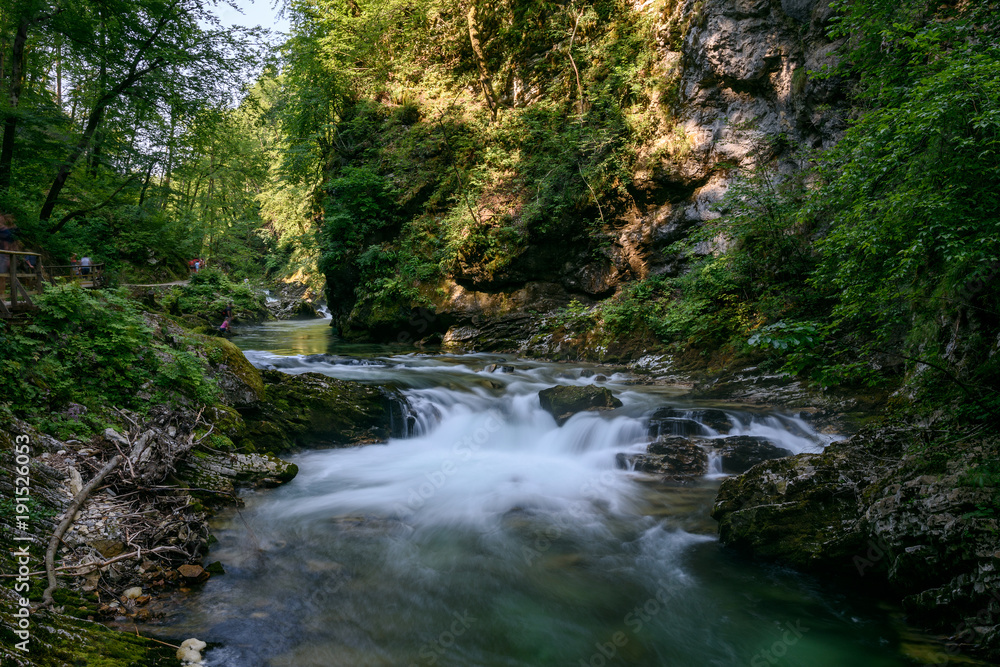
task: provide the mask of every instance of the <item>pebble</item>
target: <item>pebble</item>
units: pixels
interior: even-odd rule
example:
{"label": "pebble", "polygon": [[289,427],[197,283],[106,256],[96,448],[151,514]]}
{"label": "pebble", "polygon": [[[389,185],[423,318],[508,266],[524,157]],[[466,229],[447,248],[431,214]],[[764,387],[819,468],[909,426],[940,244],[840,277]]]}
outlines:
{"label": "pebble", "polygon": [[141,587],[133,587],[124,591],[123,596],[127,599],[134,599],[138,598],[142,595],[142,591]]}

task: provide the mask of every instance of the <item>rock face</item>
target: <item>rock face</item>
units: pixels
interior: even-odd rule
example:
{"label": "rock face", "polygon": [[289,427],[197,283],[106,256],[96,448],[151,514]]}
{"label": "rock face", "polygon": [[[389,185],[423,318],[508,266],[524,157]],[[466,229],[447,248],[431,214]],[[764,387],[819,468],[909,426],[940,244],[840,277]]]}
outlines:
{"label": "rock face", "polygon": [[[831,3],[809,0],[676,0],[668,3],[636,2],[633,9],[649,21],[657,47],[653,68],[661,78],[651,95],[650,117],[660,114],[667,119],[639,149],[622,202],[599,211],[605,230],[571,229],[556,242],[527,238],[499,268],[488,258],[485,245],[458,257],[441,280],[418,286],[419,295],[386,313],[354,300],[353,286],[332,299],[335,320],[344,338],[412,342],[428,339],[464,349],[531,352],[547,358],[590,351],[589,358],[616,362],[641,349],[604,336],[602,340],[565,341],[538,329],[544,318],[575,301],[589,307],[614,295],[623,285],[656,274],[677,275],[687,260],[670,246],[687,237],[694,228],[720,215],[712,206],[723,198],[733,179],[732,164],[747,164],[752,147],[763,137],[772,140],[780,179],[800,169],[787,146],[829,147],[835,143],[845,129],[845,100],[836,77],[820,78],[810,74],[835,63],[836,46],[826,38]],[[724,249],[719,243],[703,243],[698,250],[702,254]],[[328,287],[344,282],[332,273],[327,276]],[[530,96],[519,103],[530,104],[541,97]]]}
{"label": "rock face", "polygon": [[323,294],[309,285],[292,279],[289,283],[282,283],[277,290],[266,296],[265,301],[266,308],[273,317],[280,320],[295,319],[314,319],[322,316],[317,312],[324,299]]}
{"label": "rock face", "polygon": [[[868,432],[829,446],[822,454],[805,454],[764,463],[724,482],[713,510],[723,543],[760,557],[777,560],[799,568],[839,576],[843,583],[868,588],[887,586],[901,597],[910,621],[950,637],[956,648],[972,650],[994,660],[1000,658],[1000,617],[997,613],[1000,582],[1000,542],[992,477],[978,473],[991,463],[1000,447],[994,442],[973,446],[966,442],[934,448],[905,432]],[[967,448],[959,456],[949,448]]]}
{"label": "rock face", "polygon": [[622,402],[614,396],[610,390],[605,387],[588,386],[557,386],[542,390],[538,394],[541,407],[552,415],[560,426],[566,422],[573,414],[583,411],[614,409],[621,406]]}

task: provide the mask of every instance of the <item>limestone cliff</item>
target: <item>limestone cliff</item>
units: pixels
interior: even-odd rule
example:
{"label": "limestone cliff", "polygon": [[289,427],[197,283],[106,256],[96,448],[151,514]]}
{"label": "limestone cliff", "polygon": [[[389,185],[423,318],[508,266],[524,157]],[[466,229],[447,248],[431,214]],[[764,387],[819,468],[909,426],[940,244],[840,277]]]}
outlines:
{"label": "limestone cliff", "polygon": [[[474,260],[452,272],[434,290],[427,290],[432,315],[420,314],[402,327],[401,341],[419,340],[431,333],[443,334],[444,343],[478,349],[526,349],[539,324],[538,316],[576,300],[588,305],[613,295],[622,284],[654,274],[674,274],[683,269],[683,259],[669,248],[696,226],[719,215],[713,208],[725,193],[733,176],[733,167],[746,161],[752,143],[766,136],[776,148],[776,167],[785,175],[798,169],[791,146],[830,147],[844,129],[845,110],[838,80],[815,75],[835,63],[837,45],[826,38],[831,9],[817,0],[685,0],[665,3],[645,2],[634,10],[654,16],[658,84],[649,113],[666,117],[659,131],[639,148],[625,203],[611,209],[600,233],[580,243],[528,245],[499,273],[478,270]],[[395,337],[397,332],[390,329],[383,337]]]}

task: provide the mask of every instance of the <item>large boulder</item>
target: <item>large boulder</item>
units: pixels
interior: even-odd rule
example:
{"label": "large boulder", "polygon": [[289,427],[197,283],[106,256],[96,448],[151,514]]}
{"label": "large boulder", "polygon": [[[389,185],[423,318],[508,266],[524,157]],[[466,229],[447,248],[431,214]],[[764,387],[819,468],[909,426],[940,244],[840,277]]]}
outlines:
{"label": "large boulder", "polygon": [[950,647],[996,659],[1000,658],[1000,617],[995,613],[1000,587],[1000,524],[996,511],[995,463],[1000,453],[1000,439],[990,436],[935,441],[924,432],[886,429],[864,432],[847,441],[831,444],[820,454],[804,454],[764,462],[722,483],[712,514],[719,522],[721,542],[751,554],[838,578],[841,584],[869,589],[889,586],[901,600],[910,622],[951,637]]}
{"label": "large boulder", "polygon": [[560,426],[566,422],[572,415],[582,411],[605,410],[620,407],[623,403],[614,396],[607,387],[585,386],[557,386],[542,390],[538,394],[541,407],[552,415]]}
{"label": "large boulder", "polygon": [[335,379],[316,373],[291,375],[276,371],[265,370],[260,373],[265,386],[266,400],[243,412],[247,427],[244,437],[259,451],[278,452],[292,446],[315,445],[338,446],[383,441],[393,435],[406,435],[405,398],[395,389]]}
{"label": "large boulder", "polygon": [[246,358],[240,349],[224,338],[202,336],[201,338],[206,358],[209,363],[212,374],[221,393],[222,402],[232,407],[239,408],[255,405],[264,398],[264,385],[260,372]]}
{"label": "large boulder", "polygon": [[712,440],[713,444],[720,453],[723,472],[734,474],[744,473],[751,468],[761,462],[791,456],[793,452],[777,446],[760,436],[743,436],[733,436]]}
{"label": "large boulder", "polygon": [[836,442],[820,454],[806,454],[769,461],[754,467],[742,475],[724,480],[711,515],[719,521],[720,539],[724,544],[766,558],[778,560],[801,569],[848,573],[852,567],[851,556],[864,550],[865,541],[857,499],[866,487],[877,480],[877,475],[859,478],[852,451]]}

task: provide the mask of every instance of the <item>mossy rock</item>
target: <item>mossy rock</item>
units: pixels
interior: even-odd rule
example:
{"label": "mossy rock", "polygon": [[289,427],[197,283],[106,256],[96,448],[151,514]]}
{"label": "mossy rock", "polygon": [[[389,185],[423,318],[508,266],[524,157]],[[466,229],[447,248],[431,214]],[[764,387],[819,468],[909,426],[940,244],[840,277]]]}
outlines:
{"label": "mossy rock", "polygon": [[[32,614],[28,652],[19,651],[15,646],[22,640],[14,634],[12,628],[16,623],[12,602],[2,601],[0,605],[0,664],[29,665],[36,667],[174,667],[178,664],[174,649],[156,643],[152,640],[126,633],[117,632],[96,623],[58,613],[38,611]],[[67,612],[84,615],[87,609],[67,607]]]}
{"label": "mossy rock", "polygon": [[867,487],[878,482],[885,474],[885,466],[860,447],[841,442],[828,446],[823,452],[775,459],[759,463],[740,476],[726,479],[720,488],[711,516],[719,522],[720,540],[724,544],[767,559],[777,560],[800,569],[852,576],[857,575],[853,557],[865,551],[868,536],[863,524],[863,510],[859,500]]}
{"label": "mossy rock", "polygon": [[263,400],[265,394],[264,385],[260,372],[248,361],[239,348],[226,339],[203,336],[199,336],[206,357],[222,395],[223,403],[236,408],[251,406]]}
{"label": "mossy rock", "polygon": [[203,489],[223,495],[232,494],[236,487],[271,487],[290,481],[297,475],[299,469],[296,465],[280,459],[270,454],[255,454],[233,453],[222,454],[198,452],[196,456],[189,457],[181,466],[178,472],[178,477],[195,488]]}
{"label": "mossy rock", "polygon": [[245,436],[247,432],[247,426],[242,416],[234,409],[226,405],[218,404],[206,409],[204,415],[205,419],[214,426],[215,432],[220,433],[235,443],[239,443]]}
{"label": "mossy rock", "polygon": [[266,385],[266,400],[244,413],[248,426],[245,440],[253,443],[258,451],[277,452],[294,445],[350,445],[384,440],[405,428],[400,419],[394,419],[394,406],[405,401],[396,389],[339,380],[315,373],[290,375],[274,371],[264,371],[260,374]]}

